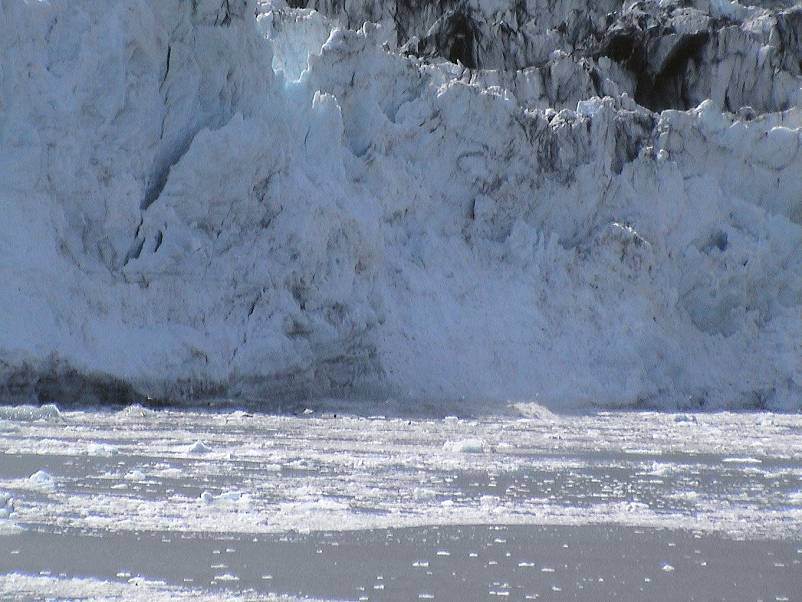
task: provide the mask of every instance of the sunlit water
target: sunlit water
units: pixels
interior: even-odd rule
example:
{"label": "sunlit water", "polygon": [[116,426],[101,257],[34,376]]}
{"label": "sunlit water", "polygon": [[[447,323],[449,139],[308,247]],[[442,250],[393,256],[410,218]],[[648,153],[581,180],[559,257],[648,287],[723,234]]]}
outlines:
{"label": "sunlit water", "polygon": [[240,412],[152,411],[133,406],[122,411],[60,412],[0,407],[0,597],[21,599],[94,597],[106,599],[257,598],[273,594],[326,599],[411,600],[527,599],[794,600],[802,587],[802,415],[610,413],[580,416],[558,416],[536,406],[518,406],[503,416],[409,418],[311,412],[283,416]]}

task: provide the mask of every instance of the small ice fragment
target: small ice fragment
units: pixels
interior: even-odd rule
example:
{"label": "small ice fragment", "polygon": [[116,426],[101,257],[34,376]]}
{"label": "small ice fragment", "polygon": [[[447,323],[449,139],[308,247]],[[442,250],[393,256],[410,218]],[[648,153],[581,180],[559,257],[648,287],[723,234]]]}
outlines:
{"label": "small ice fragment", "polygon": [[[239,491],[225,491],[216,496],[205,489],[200,495],[200,500],[206,504],[227,507],[234,505],[246,506],[250,504],[250,496]],[[235,551],[233,548],[227,548],[225,552],[230,553]]]}
{"label": "small ice fragment", "polygon": [[457,453],[484,453],[488,447],[483,439],[464,439],[466,440],[450,441],[446,442],[442,447],[446,451]]}
{"label": "small ice fragment", "polygon": [[90,443],[87,447],[86,454],[90,456],[95,456],[108,457],[119,453],[119,449],[112,445],[96,443]]}
{"label": "small ice fragment", "polygon": [[11,422],[6,420],[0,419],[0,433],[8,433],[17,431],[18,427]]}
{"label": "small ice fragment", "polygon": [[674,571],[675,570],[673,566],[669,564],[664,564],[661,569],[663,571],[669,573]]}
{"label": "small ice fragment", "polygon": [[187,449],[188,453],[197,454],[205,454],[211,452],[213,449],[202,441],[199,440],[194,443]]}
{"label": "small ice fragment", "polygon": [[763,462],[757,458],[749,457],[730,457],[722,459],[722,463],[734,463],[755,464],[759,464]]}
{"label": "small ice fragment", "polygon": [[178,478],[182,477],[183,473],[181,469],[177,468],[166,468],[160,470],[153,475],[164,478]]}
{"label": "small ice fragment", "polygon": [[436,555],[439,556],[447,557],[450,556],[450,552],[445,550],[441,550],[436,552]]}
{"label": "small ice fragment", "polygon": [[124,416],[133,418],[137,417],[142,418],[156,413],[153,410],[145,408],[139,404],[135,404],[127,407],[121,411]]}
{"label": "small ice fragment", "polygon": [[314,413],[314,410],[313,410],[309,408],[305,408],[303,412],[304,415],[310,415]]}
{"label": "small ice fragment", "polygon": [[14,499],[8,494],[0,493],[0,519],[5,519],[9,518],[14,511]]}
{"label": "small ice fragment", "polygon": [[55,482],[54,478],[50,474],[43,470],[39,470],[32,474],[28,479],[30,483],[38,487],[50,488],[54,486]]}

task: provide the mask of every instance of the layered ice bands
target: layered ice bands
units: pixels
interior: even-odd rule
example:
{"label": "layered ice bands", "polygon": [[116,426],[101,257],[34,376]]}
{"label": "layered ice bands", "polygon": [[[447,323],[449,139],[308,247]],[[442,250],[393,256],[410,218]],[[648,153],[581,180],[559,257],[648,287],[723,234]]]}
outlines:
{"label": "layered ice bands", "polygon": [[0,395],[4,399],[125,402],[147,396],[175,399],[334,396],[436,401],[530,399],[561,409],[569,405],[802,409],[802,7],[776,1],[747,5],[720,1],[621,1],[311,2],[220,0],[11,0],[0,5]]}

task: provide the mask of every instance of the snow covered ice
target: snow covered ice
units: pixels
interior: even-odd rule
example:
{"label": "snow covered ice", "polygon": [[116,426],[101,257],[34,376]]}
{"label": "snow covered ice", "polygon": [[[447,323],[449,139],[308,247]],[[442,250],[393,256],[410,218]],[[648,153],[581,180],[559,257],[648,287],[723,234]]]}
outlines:
{"label": "snow covered ice", "polygon": [[11,0],[0,7],[0,213],[0,383],[3,398],[24,401],[133,401],[155,399],[354,397],[422,401],[536,399],[552,407],[599,406],[799,409],[802,405],[802,234],[800,10],[789,2],[593,1],[503,3],[489,0],[437,3],[378,2],[182,1]]}

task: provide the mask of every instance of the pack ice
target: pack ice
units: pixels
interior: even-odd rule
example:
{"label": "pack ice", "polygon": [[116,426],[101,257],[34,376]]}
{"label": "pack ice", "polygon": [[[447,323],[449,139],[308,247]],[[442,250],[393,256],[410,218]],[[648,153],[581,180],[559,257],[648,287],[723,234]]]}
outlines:
{"label": "pack ice", "polygon": [[253,0],[7,0],[0,6],[0,397],[9,400],[133,401],[147,395],[166,398],[347,396],[439,401],[529,399],[552,405],[802,409],[802,7],[778,0],[740,4],[723,0],[579,0],[311,1]]}

